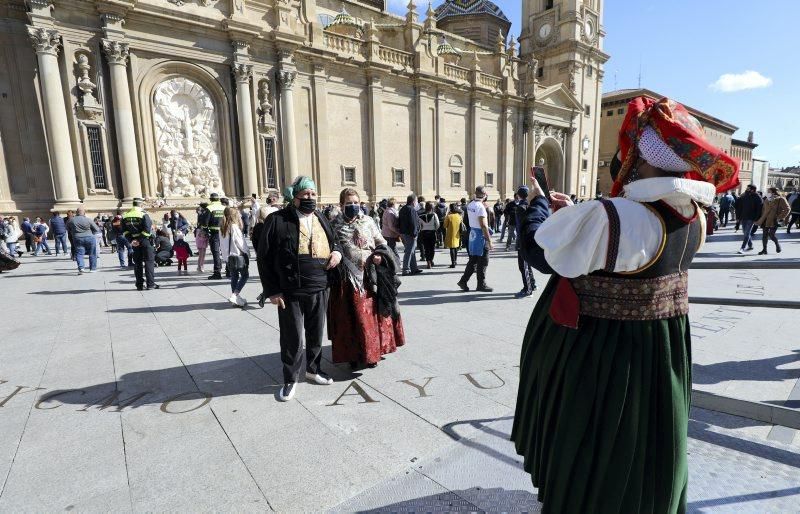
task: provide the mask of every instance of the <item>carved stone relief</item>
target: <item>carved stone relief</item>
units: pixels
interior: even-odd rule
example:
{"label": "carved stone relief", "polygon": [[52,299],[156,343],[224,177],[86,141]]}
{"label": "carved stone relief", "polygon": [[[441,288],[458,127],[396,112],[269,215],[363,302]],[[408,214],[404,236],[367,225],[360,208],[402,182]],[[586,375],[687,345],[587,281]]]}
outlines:
{"label": "carved stone relief", "polygon": [[208,92],[200,85],[186,78],[176,77],[163,82],[156,87],[153,106],[153,116],[157,145],[159,173],[164,196],[206,196],[213,192],[224,194],[220,171],[219,140],[215,105]]}

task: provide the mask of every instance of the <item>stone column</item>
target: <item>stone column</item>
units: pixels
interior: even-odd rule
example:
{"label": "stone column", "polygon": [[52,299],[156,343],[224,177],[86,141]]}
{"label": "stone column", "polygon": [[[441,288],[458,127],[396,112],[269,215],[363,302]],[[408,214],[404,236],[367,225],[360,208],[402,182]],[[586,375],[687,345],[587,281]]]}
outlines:
{"label": "stone column", "polygon": [[293,92],[292,90],[296,76],[296,71],[290,70],[278,70],[277,75],[278,83],[281,90],[281,103],[282,135],[283,153],[287,180],[291,180],[299,174],[297,167],[298,160],[297,153],[296,126],[293,105]]}
{"label": "stone column", "polygon": [[481,175],[480,162],[480,121],[482,109],[480,99],[473,97],[470,112],[470,141],[471,155],[468,163],[466,180],[462,185],[466,190],[468,195],[473,195],[476,186],[484,184],[484,179]]}
{"label": "stone column", "polygon": [[252,76],[252,65],[236,63],[233,68],[237,86],[236,101],[237,107],[240,148],[243,176],[243,196],[248,198],[251,193],[259,194],[257,173],[255,138],[253,126],[253,114],[250,84],[250,80]]}
{"label": "stone column", "polygon": [[55,196],[55,209],[64,209],[74,207],[79,201],[78,190],[68,122],[57,57],[58,50],[61,45],[60,34],[55,30],[28,26],[28,32],[37,55],[46,135],[48,143]]}
{"label": "stone column", "polygon": [[142,197],[141,181],[137,152],[136,139],[128,79],[127,74],[127,63],[129,55],[129,44],[103,38],[102,47],[109,64],[113,106],[113,113],[120,167],[122,179],[124,202],[130,202],[133,198]]}

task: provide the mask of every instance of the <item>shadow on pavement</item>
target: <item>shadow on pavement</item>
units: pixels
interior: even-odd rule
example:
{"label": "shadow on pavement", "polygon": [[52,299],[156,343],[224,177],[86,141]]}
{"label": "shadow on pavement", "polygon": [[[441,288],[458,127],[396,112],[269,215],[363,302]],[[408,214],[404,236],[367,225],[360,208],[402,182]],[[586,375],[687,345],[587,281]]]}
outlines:
{"label": "shadow on pavement", "polygon": [[494,488],[484,489],[475,487],[470,489],[457,491],[449,491],[399,502],[371,510],[359,512],[374,513],[396,513],[400,512],[409,513],[456,512],[539,512],[541,507],[535,495],[528,491]]}
{"label": "shadow on pavement", "polygon": [[791,354],[764,359],[760,359],[736,361],[728,361],[705,365],[695,363],[692,367],[692,379],[695,384],[715,384],[725,381],[774,381],[793,380],[800,379],[800,368],[794,369],[778,369],[780,367],[800,362],[800,350],[793,350]]}

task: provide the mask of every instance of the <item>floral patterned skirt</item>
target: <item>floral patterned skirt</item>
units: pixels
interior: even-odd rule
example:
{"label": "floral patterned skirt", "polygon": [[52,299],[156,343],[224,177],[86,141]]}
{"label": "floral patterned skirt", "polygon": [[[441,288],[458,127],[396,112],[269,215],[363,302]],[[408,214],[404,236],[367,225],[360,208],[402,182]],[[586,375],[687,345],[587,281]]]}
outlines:
{"label": "floral patterned skirt", "polygon": [[383,317],[378,314],[377,297],[369,292],[359,293],[349,281],[345,280],[331,288],[328,310],[328,334],[332,344],[332,354],[334,363],[358,362],[365,364],[377,364],[383,355],[395,352],[397,347],[405,345],[405,337],[401,318]]}

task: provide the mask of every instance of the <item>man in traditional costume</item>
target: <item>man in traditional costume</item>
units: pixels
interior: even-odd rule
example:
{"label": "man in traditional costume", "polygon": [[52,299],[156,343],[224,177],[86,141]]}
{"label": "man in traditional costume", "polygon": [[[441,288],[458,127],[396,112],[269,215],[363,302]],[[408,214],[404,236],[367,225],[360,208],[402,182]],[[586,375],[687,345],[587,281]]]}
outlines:
{"label": "man in traditional costume", "polygon": [[294,397],[305,355],[305,377],[308,382],[320,385],[332,385],[334,380],[321,370],[321,352],[329,295],[328,272],[338,266],[342,257],[341,249],[326,218],[317,210],[316,185],[310,177],[300,175],[285,190],[284,197],[291,202],[284,208],[268,216],[262,229],[257,249],[258,264],[264,297],[278,307],[281,355],[284,383],[278,395],[279,401],[289,401]]}
{"label": "man in traditional costume", "polygon": [[521,227],[525,257],[537,270],[553,275],[535,308],[525,334],[521,357],[520,384],[512,437],[537,490],[545,513],[673,513],[685,511],[688,476],[686,452],[691,386],[690,327],[688,317],[687,271],[705,236],[703,206],[712,205],[715,194],[738,186],[739,163],[706,140],[700,125],[681,105],[667,99],[656,101],[641,96],[631,102],[619,135],[620,151],[611,168],[615,181],[610,198],[573,206],[566,195],[553,193],[553,215],[538,184],[533,183],[533,198]]}

